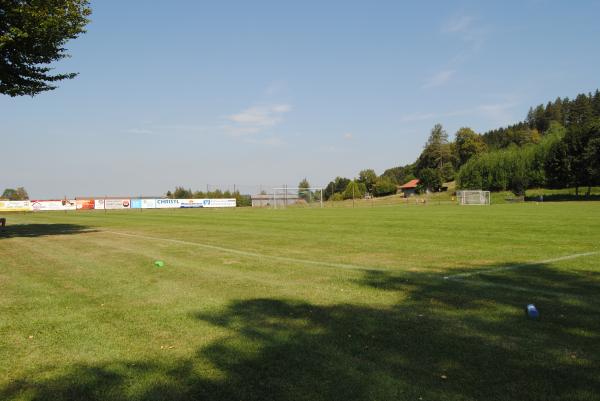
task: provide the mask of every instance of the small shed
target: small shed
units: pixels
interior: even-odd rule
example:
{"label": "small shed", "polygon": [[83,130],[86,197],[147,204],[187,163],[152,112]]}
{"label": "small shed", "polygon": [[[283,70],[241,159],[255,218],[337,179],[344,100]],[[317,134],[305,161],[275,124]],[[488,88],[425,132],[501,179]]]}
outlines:
{"label": "small shed", "polygon": [[417,190],[418,185],[421,181],[418,179],[413,179],[415,180],[411,180],[398,188],[401,190],[405,198],[415,195]]}

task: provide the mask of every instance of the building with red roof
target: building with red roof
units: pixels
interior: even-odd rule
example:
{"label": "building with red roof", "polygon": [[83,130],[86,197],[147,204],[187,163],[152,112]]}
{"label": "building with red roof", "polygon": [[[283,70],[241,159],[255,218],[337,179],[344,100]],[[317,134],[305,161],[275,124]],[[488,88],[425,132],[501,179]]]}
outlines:
{"label": "building with red roof", "polygon": [[417,188],[420,181],[419,179],[414,179],[398,187],[398,189],[402,191],[404,197],[408,197],[416,194]]}

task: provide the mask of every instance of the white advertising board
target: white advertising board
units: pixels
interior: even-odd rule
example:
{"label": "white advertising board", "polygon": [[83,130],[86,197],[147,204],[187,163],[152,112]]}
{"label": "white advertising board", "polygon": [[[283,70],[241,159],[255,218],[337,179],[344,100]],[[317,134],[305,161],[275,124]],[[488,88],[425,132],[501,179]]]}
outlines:
{"label": "white advertising board", "polygon": [[156,199],[141,199],[141,208],[144,209],[152,209],[157,207],[156,204]]}
{"label": "white advertising board", "polygon": [[180,200],[178,199],[157,199],[155,200],[156,206],[154,207],[159,208],[179,208],[180,206]]}
{"label": "white advertising board", "polygon": [[230,199],[226,198],[228,199],[204,199],[203,202],[203,207],[212,208],[234,207],[236,207],[236,199],[234,198]]}
{"label": "white advertising board", "polygon": [[76,210],[76,202],[73,200],[31,200],[31,206],[33,211],[69,211]]}
{"label": "white advertising board", "polygon": [[0,211],[30,211],[32,210],[31,203],[31,202],[27,200],[28,201],[0,201]]}
{"label": "white advertising board", "polygon": [[98,210],[105,209],[105,206],[104,199],[97,199],[95,200],[94,201],[94,209]]}
{"label": "white advertising board", "polygon": [[125,209],[131,208],[130,207],[130,199],[104,199],[104,208],[108,210]]}

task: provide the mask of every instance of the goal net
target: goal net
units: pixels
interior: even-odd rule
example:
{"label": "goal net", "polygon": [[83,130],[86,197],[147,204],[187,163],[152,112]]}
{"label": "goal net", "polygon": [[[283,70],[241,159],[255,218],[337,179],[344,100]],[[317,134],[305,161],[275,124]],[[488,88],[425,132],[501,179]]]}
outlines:
{"label": "goal net", "polygon": [[323,207],[323,188],[318,187],[304,188],[280,187],[282,188],[273,188],[270,195],[270,204],[273,208],[298,207]]}
{"label": "goal net", "polygon": [[460,191],[456,194],[461,206],[462,205],[490,205],[490,191],[474,190],[468,191]]}

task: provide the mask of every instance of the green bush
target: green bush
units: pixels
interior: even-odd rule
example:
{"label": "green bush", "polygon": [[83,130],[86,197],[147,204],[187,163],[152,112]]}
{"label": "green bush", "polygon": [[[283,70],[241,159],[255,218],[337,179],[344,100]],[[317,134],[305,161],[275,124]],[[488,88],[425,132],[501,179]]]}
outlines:
{"label": "green bush", "polygon": [[381,177],[377,179],[374,185],[373,192],[374,196],[384,196],[394,194],[398,191],[395,183],[391,179],[387,177]]}

